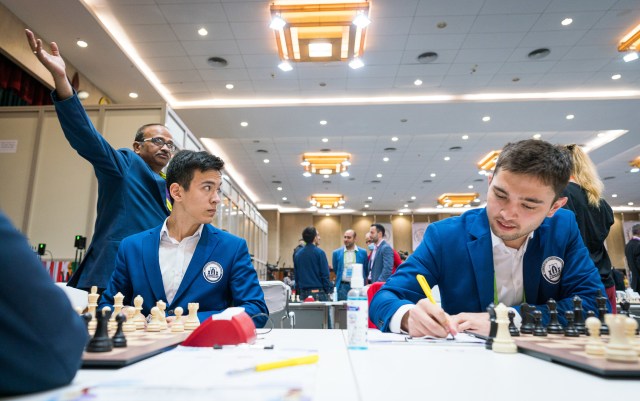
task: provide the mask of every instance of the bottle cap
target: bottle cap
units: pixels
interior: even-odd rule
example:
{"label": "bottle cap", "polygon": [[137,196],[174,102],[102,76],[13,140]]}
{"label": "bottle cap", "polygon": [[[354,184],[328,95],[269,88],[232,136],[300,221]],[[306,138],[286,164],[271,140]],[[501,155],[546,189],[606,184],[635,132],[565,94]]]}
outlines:
{"label": "bottle cap", "polygon": [[361,264],[354,264],[353,263],[352,268],[351,288],[360,288],[364,287],[363,269],[363,265]]}

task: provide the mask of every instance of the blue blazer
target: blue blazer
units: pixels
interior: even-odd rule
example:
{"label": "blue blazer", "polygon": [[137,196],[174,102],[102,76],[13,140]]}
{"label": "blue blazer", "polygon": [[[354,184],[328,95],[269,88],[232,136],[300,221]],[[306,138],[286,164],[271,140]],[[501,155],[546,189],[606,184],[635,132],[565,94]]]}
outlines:
{"label": "blue blazer", "polygon": [[0,340],[3,350],[0,354],[0,397],[42,391],[70,383],[80,367],[84,347],[88,340],[86,325],[74,310],[64,292],[54,284],[24,237],[13,226],[4,214],[0,212],[0,308]]}
{"label": "blue blazer", "polygon": [[[449,218],[429,225],[422,242],[416,250],[376,294],[371,302],[370,311],[371,320],[383,331],[388,331],[391,318],[398,308],[405,304],[414,304],[425,297],[416,279],[416,274],[423,274],[431,286],[439,285],[442,307],[449,315],[465,312],[484,312],[487,306],[494,301],[494,272],[491,233],[485,208],[469,211],[458,217]],[[560,208],[552,218],[545,218],[529,241],[523,262],[523,279],[526,302],[534,306],[543,313],[543,323],[547,325],[549,318],[546,303],[550,297],[556,300],[560,319],[564,322],[564,311],[573,310],[572,297],[576,295],[580,296],[585,310],[597,310],[595,298],[599,289],[605,295],[598,271],[589,256],[589,252],[583,243],[573,213]],[[514,307],[519,311],[519,305]]]}
{"label": "blue blazer", "polygon": [[329,268],[327,258],[325,252],[318,247],[312,244],[308,244],[294,254],[294,265],[295,285],[298,295],[300,290],[311,289],[323,289],[328,295],[331,291],[331,286],[329,278]]}
{"label": "blue blazer", "polygon": [[[344,252],[345,248],[341,247],[333,251],[332,258],[332,266],[334,270],[336,275],[336,280],[335,287],[338,291],[341,284],[341,279],[343,274],[344,266]],[[366,284],[367,272],[367,251],[364,249],[356,246],[356,263],[363,264],[362,274],[365,281]]]}
{"label": "blue blazer", "polygon": [[[267,316],[255,316],[261,313],[269,314],[258,279],[250,258],[245,240],[206,224],[203,228],[200,240],[172,303],[167,305],[167,315],[172,315],[175,308],[179,306],[183,308],[185,316],[188,312],[188,302],[199,302],[198,316],[201,321],[232,306],[244,307],[248,315],[252,316],[257,327],[263,327],[267,320]],[[144,298],[142,314],[148,315],[158,300],[167,301],[159,265],[159,251],[161,226],[126,238],[121,242],[116,261],[116,266],[110,281],[99,302],[99,308],[113,305],[114,295],[120,292],[125,296],[124,301],[125,305],[133,305],[133,298],[138,295]]]}
{"label": "blue blazer", "polygon": [[394,264],[394,255],[393,248],[385,241],[383,241],[376,251],[375,259],[369,265],[367,276],[370,269],[371,273],[371,282],[385,282],[391,275]]}
{"label": "blue blazer", "polygon": [[70,280],[69,285],[81,288],[88,288],[94,285],[101,288],[105,288],[113,271],[118,247],[123,238],[161,224],[169,214],[166,203],[166,184],[164,179],[150,168],[143,159],[130,149],[114,149],[94,127],[76,95],[60,102],[53,91],[52,96],[61,126],[68,141],[78,154],[92,164],[98,183],[97,213],[94,232],[90,245],[80,266]]}

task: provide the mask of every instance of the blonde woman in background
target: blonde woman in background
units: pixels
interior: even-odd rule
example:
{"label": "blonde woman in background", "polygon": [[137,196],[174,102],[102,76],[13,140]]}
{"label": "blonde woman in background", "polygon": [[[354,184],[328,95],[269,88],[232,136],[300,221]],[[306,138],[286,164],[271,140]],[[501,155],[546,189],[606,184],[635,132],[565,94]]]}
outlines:
{"label": "blonde woman in background", "polygon": [[616,313],[616,302],[615,285],[610,258],[605,247],[605,240],[614,221],[613,212],[609,204],[601,197],[604,187],[599,177],[595,166],[588,156],[578,145],[573,144],[566,146],[567,151],[572,155],[573,167],[570,181],[562,195],[569,199],[564,207],[574,212],[583,241],[590,252],[590,256],[598,270],[613,312]]}

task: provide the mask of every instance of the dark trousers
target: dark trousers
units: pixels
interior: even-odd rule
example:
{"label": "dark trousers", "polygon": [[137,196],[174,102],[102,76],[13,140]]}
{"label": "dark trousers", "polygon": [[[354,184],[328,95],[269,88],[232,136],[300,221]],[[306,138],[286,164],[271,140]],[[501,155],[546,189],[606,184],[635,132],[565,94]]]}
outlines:
{"label": "dark trousers", "polygon": [[313,297],[316,301],[320,301],[324,302],[329,300],[328,297],[327,293],[322,289],[301,289],[300,292],[300,301],[302,302],[309,296]]}
{"label": "dark trousers", "polygon": [[338,290],[338,301],[348,300],[347,299],[347,295],[351,288],[350,282],[343,282],[345,281],[341,282],[339,287]]}

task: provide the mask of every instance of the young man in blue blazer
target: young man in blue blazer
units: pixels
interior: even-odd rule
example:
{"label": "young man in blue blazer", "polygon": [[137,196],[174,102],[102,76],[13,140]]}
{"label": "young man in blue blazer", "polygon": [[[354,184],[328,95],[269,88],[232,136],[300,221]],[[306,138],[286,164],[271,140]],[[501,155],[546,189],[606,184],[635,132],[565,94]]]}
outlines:
{"label": "young man in blue blazer", "polygon": [[[363,268],[362,271],[364,280],[366,280],[367,251],[359,247],[355,244],[356,234],[354,230],[349,229],[344,232],[343,239],[344,246],[333,251],[332,258],[332,266],[336,275],[335,284],[337,291],[339,301],[346,300],[348,292],[351,288],[350,284],[352,275],[352,264],[362,264]],[[345,259],[347,262],[345,265]]]}
{"label": "young man in blue blazer", "polygon": [[168,321],[174,320],[173,312],[178,305],[186,312],[190,302],[200,303],[198,316],[201,321],[232,306],[243,307],[249,316],[253,317],[256,327],[263,327],[269,314],[264,298],[245,240],[216,228],[210,224],[214,218],[220,199],[220,188],[224,163],[221,159],[206,152],[184,151],[177,152],[167,170],[167,185],[174,202],[171,214],[161,226],[124,238],[119,248],[114,272],[99,304],[99,308],[113,304],[115,293],[123,293],[125,305],[133,305],[134,296],[141,295],[144,300],[142,313],[147,315],[160,299],[167,304]]}
{"label": "young man in blue blazer", "polygon": [[[489,183],[486,207],[469,211],[458,217],[449,218],[429,225],[421,244],[373,298],[370,309],[371,320],[383,331],[406,332],[413,336],[430,335],[440,337],[466,329],[488,334],[490,322],[486,308],[491,303],[503,303],[518,312],[523,301],[542,311],[544,325],[550,320],[546,303],[550,297],[556,300],[560,319],[564,323],[564,311],[573,310],[572,297],[579,295],[585,310],[596,310],[596,298],[598,291],[605,294],[599,275],[582,240],[573,213],[560,208],[567,202],[560,195],[568,183],[572,165],[570,156],[559,148],[540,140],[526,140],[506,145],[500,155]],[[439,285],[442,307],[427,301],[415,277],[422,273],[431,286]]]}

